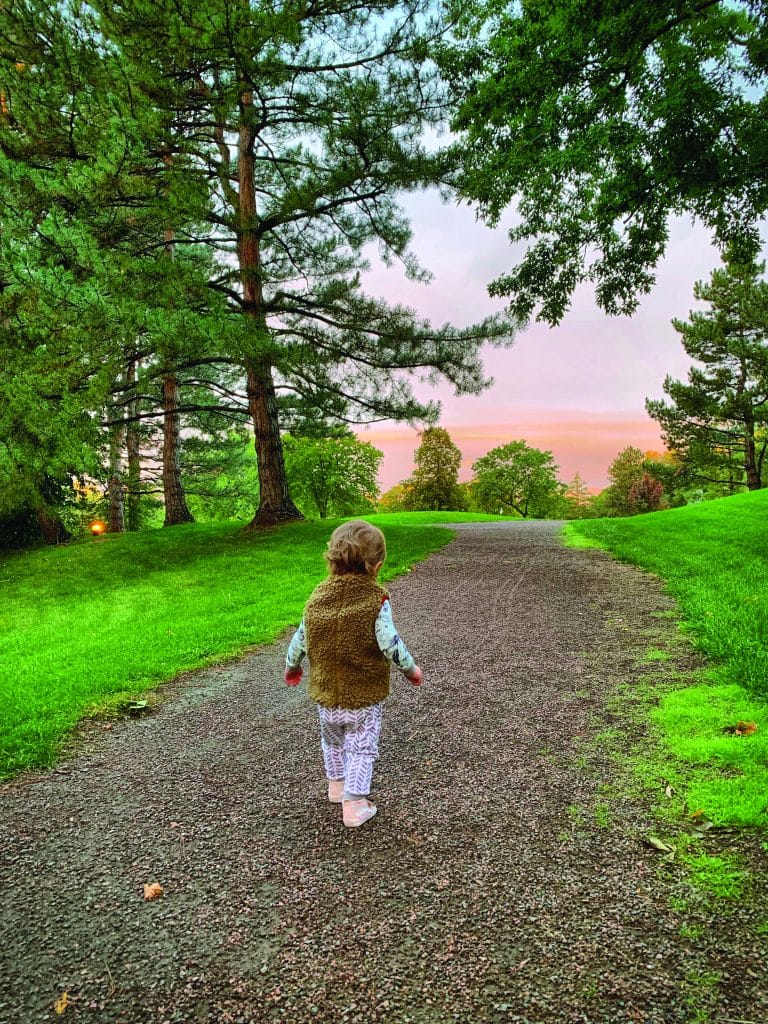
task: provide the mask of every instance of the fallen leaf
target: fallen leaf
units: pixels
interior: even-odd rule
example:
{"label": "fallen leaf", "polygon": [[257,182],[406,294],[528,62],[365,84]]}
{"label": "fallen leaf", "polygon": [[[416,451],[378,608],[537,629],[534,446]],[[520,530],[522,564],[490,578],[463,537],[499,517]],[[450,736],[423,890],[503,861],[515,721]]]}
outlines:
{"label": "fallen leaf", "polygon": [[694,831],[699,834],[703,834],[711,829],[715,827],[713,822],[700,816],[697,820]]}
{"label": "fallen leaf", "polygon": [[156,882],[144,885],[143,890],[144,899],[149,901],[154,900],[162,896],[164,892],[163,886]]}
{"label": "fallen leaf", "polygon": [[739,736],[744,736],[751,735],[758,731],[758,725],[753,721],[745,721],[741,720],[732,726],[727,726],[722,729],[723,733]]}
{"label": "fallen leaf", "polygon": [[758,725],[753,721],[741,721],[737,723],[736,731],[736,735],[751,735],[758,731]]}
{"label": "fallen leaf", "polygon": [[674,853],[674,848],[656,836],[651,835],[645,838],[646,844],[663,853]]}
{"label": "fallen leaf", "polygon": [[64,991],[55,1002],[53,1007],[56,1014],[60,1016],[64,1014],[69,1004],[69,999],[68,992]]}

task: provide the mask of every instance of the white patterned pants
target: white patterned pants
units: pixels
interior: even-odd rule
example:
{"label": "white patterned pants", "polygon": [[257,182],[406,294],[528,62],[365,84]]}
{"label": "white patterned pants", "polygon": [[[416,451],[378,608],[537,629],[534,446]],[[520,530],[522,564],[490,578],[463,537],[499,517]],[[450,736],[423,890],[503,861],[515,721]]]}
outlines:
{"label": "white patterned pants", "polygon": [[361,798],[369,794],[372,780],[373,763],[379,757],[378,744],[382,719],[382,703],[358,709],[328,708],[319,705],[321,744],[327,778],[345,781],[344,799]]}

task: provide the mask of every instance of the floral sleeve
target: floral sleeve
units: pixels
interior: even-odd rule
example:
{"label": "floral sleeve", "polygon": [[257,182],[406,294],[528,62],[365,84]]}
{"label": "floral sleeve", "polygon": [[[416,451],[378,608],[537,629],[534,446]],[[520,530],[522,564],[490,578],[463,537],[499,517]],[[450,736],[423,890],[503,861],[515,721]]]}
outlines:
{"label": "floral sleeve", "polygon": [[392,618],[392,612],[389,600],[385,599],[382,604],[375,625],[375,632],[377,643],[385,658],[399,669],[402,673],[409,673],[415,666],[415,661],[397,631]]}
{"label": "floral sleeve", "polygon": [[304,621],[302,620],[290,643],[286,658],[286,668],[299,668],[306,653],[306,638]]}

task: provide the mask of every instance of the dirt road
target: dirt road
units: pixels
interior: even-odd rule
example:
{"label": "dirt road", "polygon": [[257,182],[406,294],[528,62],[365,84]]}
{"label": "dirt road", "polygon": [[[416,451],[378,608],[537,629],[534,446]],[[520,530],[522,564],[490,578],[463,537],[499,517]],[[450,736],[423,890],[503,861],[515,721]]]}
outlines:
{"label": "dirt road", "polygon": [[[655,580],[598,552],[562,548],[555,523],[457,526],[457,540],[390,586],[396,622],[426,674],[420,691],[395,677],[386,712],[374,794],[380,813],[361,830],[346,830],[325,796],[315,711],[305,695],[281,684],[285,643],[170,685],[159,712],[88,731],[88,749],[50,774],[22,779],[0,792],[0,1021],[17,1024],[67,1020],[108,1024],[215,1024],[329,1021],[398,1024],[556,1024],[681,1024],[768,1020],[766,953],[755,936],[755,924],[768,920],[765,891],[748,910],[730,904],[714,910],[642,840],[656,829],[649,798],[604,793],[617,779],[616,763],[596,737],[608,727],[635,734],[637,728],[605,710],[605,698],[620,682],[694,667],[695,658],[676,632],[671,603]],[[662,664],[642,661],[648,647],[669,649],[674,658]],[[145,902],[143,885],[161,883],[163,897]],[[57,1015],[53,1003],[66,992],[66,1007]]]}

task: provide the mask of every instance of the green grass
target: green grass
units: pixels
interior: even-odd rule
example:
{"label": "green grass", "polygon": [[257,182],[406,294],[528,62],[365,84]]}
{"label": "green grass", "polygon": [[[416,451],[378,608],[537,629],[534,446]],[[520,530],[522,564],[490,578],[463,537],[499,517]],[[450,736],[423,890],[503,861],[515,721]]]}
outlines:
{"label": "green grass", "polygon": [[[676,783],[684,790],[684,809],[689,813],[699,812],[716,825],[768,825],[768,569],[768,490],[628,519],[573,522],[566,529],[566,540],[579,546],[603,546],[617,557],[658,574],[678,601],[683,617],[682,626],[714,663],[704,683],[666,692],[650,715],[660,731],[666,749],[681,767]],[[758,730],[748,735],[736,735],[728,731],[740,722],[754,722]],[[650,753],[645,767],[640,757],[635,771],[652,775],[655,770]],[[662,652],[653,648],[642,660],[663,662]]]}
{"label": "green grass", "polygon": [[684,853],[682,859],[689,871],[688,877],[692,885],[720,901],[735,901],[743,898],[748,882],[748,873],[740,867],[738,861],[729,854],[717,855]]}
{"label": "green grass", "polygon": [[[708,819],[719,825],[768,824],[768,705],[765,701],[753,698],[741,687],[705,684],[672,692],[666,695],[652,714],[652,718],[662,727],[668,747],[676,757],[692,766],[686,785],[686,801],[691,813],[702,810]],[[728,731],[740,722],[752,722],[758,727],[755,733],[739,735]]]}
{"label": "green grass", "polygon": [[681,606],[685,620],[698,645],[720,666],[720,681],[736,682],[768,698],[768,489],[760,491],[681,508],[629,518],[571,522],[566,529],[566,539],[583,547],[585,541],[608,549],[620,559],[639,565],[662,577]]}
{"label": "green grass", "polygon": [[[239,524],[194,525],[130,535],[111,535],[74,545],[0,557],[0,580],[3,596],[0,626],[0,777],[6,777],[24,768],[51,764],[65,735],[83,716],[125,701],[181,672],[233,656],[252,646],[268,643],[299,621],[308,594],[326,573],[323,555],[328,536],[338,522],[307,522],[247,535]],[[452,533],[433,523],[498,517],[423,513],[371,516],[387,536],[388,557],[380,578],[389,580],[449,541]]]}

